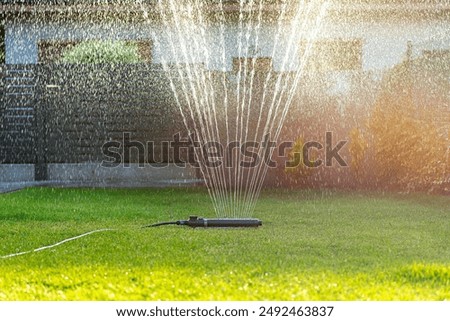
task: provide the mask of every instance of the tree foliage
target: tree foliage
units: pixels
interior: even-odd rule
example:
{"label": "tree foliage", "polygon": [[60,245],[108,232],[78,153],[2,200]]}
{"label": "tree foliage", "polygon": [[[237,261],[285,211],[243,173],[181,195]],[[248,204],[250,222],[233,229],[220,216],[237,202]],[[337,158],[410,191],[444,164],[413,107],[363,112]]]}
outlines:
{"label": "tree foliage", "polygon": [[124,41],[103,41],[94,40],[90,41],[86,41],[79,44],[64,52],[61,61],[67,63],[88,63],[92,64],[101,63],[135,63],[142,62],[142,59],[139,54],[137,44]]}
{"label": "tree foliage", "polygon": [[439,187],[446,180],[448,165],[448,138],[439,121],[442,116],[442,106],[432,104],[418,105],[415,97],[424,85],[428,89],[428,85],[415,78],[422,73],[414,74],[411,63],[403,63],[395,68],[388,76],[382,91],[369,121],[369,130],[372,140],[372,147],[374,151],[377,177],[379,182],[400,187],[407,190],[416,190],[421,189],[432,190]]}

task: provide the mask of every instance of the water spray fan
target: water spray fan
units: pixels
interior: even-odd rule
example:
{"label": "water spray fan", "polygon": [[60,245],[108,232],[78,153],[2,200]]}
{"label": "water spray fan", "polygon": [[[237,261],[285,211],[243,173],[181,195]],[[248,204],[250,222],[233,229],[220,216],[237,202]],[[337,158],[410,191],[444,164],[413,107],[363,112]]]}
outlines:
{"label": "water spray fan", "polygon": [[248,218],[244,219],[232,218],[213,218],[215,219],[200,218],[197,216],[190,216],[188,220],[181,220],[169,222],[164,222],[148,225],[142,228],[155,227],[165,225],[183,225],[188,226],[194,228],[202,227],[203,228],[254,228],[258,227],[262,225],[262,221],[256,219]]}

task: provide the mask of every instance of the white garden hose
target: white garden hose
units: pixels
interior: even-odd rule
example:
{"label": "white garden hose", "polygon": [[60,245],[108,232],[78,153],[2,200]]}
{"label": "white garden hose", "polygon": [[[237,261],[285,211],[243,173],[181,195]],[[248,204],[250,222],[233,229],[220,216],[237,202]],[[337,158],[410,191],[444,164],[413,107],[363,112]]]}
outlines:
{"label": "white garden hose", "polygon": [[49,249],[57,247],[65,243],[79,239],[92,234],[97,233],[109,231],[114,231],[115,229],[106,228],[104,229],[100,229],[88,232],[80,235],[65,239],[54,244],[45,246],[38,248],[32,250],[15,253],[9,254],[10,255],[1,256],[0,259],[6,259],[10,258],[24,255]]}

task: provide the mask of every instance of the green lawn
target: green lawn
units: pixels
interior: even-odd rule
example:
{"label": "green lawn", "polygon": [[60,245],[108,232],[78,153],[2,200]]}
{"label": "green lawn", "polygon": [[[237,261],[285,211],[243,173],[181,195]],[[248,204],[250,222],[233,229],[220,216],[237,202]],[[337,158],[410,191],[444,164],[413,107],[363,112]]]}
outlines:
{"label": "green lawn", "polygon": [[114,231],[94,234],[49,250],[8,259],[0,259],[0,300],[266,300],[450,300],[450,198],[442,196],[408,195],[322,191],[267,191],[263,193],[255,216],[263,220],[263,227],[256,229],[194,229],[177,226],[166,226],[150,229],[137,229],[142,225],[169,219],[186,219],[191,213],[213,218],[212,206],[205,189],[123,189],[111,190],[34,188],[0,196],[0,256],[16,252],[29,250],[99,228],[118,228]]}

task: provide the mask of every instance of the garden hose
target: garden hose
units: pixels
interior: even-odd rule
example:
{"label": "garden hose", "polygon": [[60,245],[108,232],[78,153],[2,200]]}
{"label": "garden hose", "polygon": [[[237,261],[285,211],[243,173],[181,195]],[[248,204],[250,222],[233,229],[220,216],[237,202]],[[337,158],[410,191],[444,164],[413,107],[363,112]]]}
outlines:
{"label": "garden hose", "polygon": [[[246,228],[251,227],[255,228],[261,226],[262,222],[257,219],[230,219],[226,218],[220,219],[212,219],[200,218],[196,216],[190,216],[188,220],[182,220],[167,222],[163,222],[142,226],[141,228],[157,227],[167,225],[182,225],[194,228],[200,227],[205,228],[231,228],[244,227]],[[0,256],[0,259],[6,259],[10,258],[38,252],[56,247],[68,242],[72,241],[97,233],[109,231],[116,231],[117,229],[105,228],[84,233],[77,236],[71,237],[50,245],[44,246],[31,250],[14,253],[8,255]]]}

